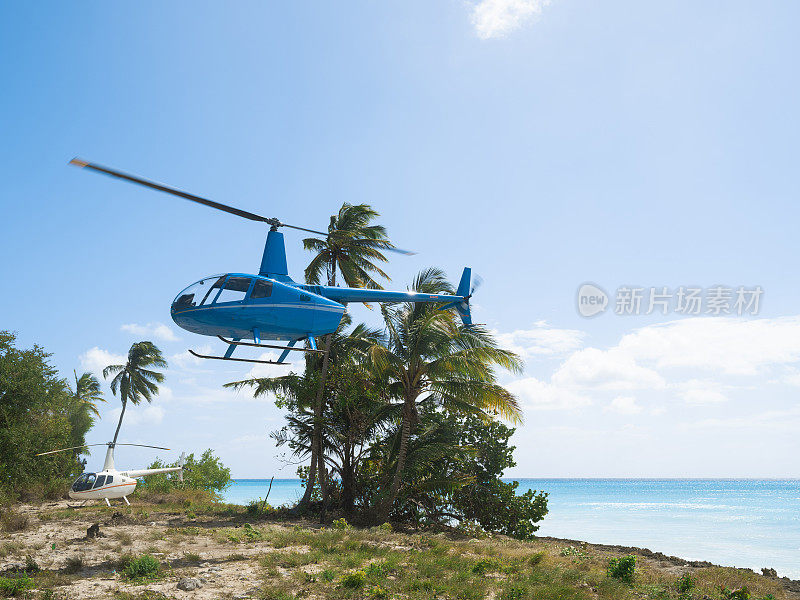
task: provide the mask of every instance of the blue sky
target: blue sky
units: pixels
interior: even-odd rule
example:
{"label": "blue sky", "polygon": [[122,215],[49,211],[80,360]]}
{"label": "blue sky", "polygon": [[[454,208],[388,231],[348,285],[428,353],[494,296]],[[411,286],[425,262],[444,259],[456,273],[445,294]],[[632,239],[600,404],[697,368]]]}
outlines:
{"label": "blue sky", "polygon": [[[120,437],[195,451],[213,447],[240,477],[294,476],[266,435],[282,422],[271,401],[220,390],[221,384],[248,375],[249,366],[190,361],[187,348],[222,350],[212,342],[172,325],[168,306],[178,290],[209,273],[257,270],[266,232],[256,224],[66,166],[76,154],[291,223],[321,228],[344,201],[373,204],[397,245],[419,251],[414,257],[393,257],[388,272],[401,290],[421,267],[440,265],[455,279],[467,264],[486,279],[475,299],[476,320],[486,323],[527,359],[524,377],[502,376],[525,406],[526,421],[516,436],[518,466],[509,474],[527,476],[800,476],[796,455],[800,449],[800,286],[792,273],[798,249],[798,146],[797,5],[777,2],[591,2],[579,0],[455,0],[438,2],[267,3],[3,4],[0,8],[0,137],[0,234],[6,265],[0,285],[0,327],[17,331],[21,345],[42,344],[63,372],[100,368],[141,338],[161,345],[171,364],[164,392],[152,405],[131,411]],[[576,313],[576,288],[591,280],[613,295],[619,286],[762,286],[758,316],[614,315],[612,310],[588,320]],[[289,269],[298,279],[309,258],[295,233],[286,232]],[[111,439],[118,402],[110,396],[101,421],[89,436],[94,443]],[[128,450],[117,462],[146,463],[153,454]],[[374,313],[352,306],[354,318],[375,321]]]}

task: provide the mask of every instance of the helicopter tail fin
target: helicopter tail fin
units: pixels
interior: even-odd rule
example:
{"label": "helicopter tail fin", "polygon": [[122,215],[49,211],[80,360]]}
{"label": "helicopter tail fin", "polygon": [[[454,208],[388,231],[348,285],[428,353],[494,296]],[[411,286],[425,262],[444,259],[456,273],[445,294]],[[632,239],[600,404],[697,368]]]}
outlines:
{"label": "helicopter tail fin", "polygon": [[469,300],[472,294],[471,289],[471,268],[465,266],[455,295],[464,299],[449,304],[442,308],[454,308],[459,314],[464,325],[468,327],[472,325],[472,320]]}
{"label": "helicopter tail fin", "polygon": [[184,480],[183,477],[183,468],[185,464],[186,460],[186,456],[185,452],[183,452],[180,457],[178,463],[180,467],[179,476],[179,480],[182,484]]}

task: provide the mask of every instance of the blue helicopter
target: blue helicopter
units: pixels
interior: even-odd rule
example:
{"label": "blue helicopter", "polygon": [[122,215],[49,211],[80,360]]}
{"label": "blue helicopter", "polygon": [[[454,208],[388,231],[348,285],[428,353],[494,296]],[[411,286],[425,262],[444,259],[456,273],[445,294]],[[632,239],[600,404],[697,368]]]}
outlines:
{"label": "blue helicopter", "polygon": [[[436,294],[299,284],[288,275],[284,238],[279,228],[284,227],[326,236],[328,233],[291,225],[213,201],[129,174],[74,158],[71,164],[167,193],[254,221],[265,223],[270,226],[258,274],[230,273],[208,276],[192,284],[178,294],[171,305],[171,317],[179,327],[197,334],[217,337],[229,346],[222,357],[189,352],[200,358],[269,364],[283,364],[291,351],[324,353],[317,348],[316,338],[335,332],[349,302],[371,303],[423,302],[442,303],[441,309],[456,309],[465,327],[472,325],[469,301],[475,289],[471,287],[471,268],[465,268],[455,295]],[[232,357],[237,346],[244,346],[282,350],[277,362]],[[263,344],[263,340],[288,342],[284,345]],[[295,347],[296,343],[307,340],[309,348]]]}

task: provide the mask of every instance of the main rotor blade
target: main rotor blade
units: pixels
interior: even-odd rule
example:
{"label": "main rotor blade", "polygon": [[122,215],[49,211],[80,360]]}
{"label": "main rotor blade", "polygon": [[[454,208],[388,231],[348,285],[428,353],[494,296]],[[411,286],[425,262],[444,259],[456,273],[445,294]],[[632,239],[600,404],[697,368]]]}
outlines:
{"label": "main rotor blade", "polygon": [[286,227],[307,232],[322,235],[328,237],[329,233],[305,228],[287,224],[283,223],[280,223],[280,226]]}
{"label": "main rotor blade", "polygon": [[268,218],[207,199],[167,186],[132,175],[128,174],[100,165],[85,161],[76,157],[71,160],[69,164],[84,168],[88,168],[97,172],[121,179],[173,195],[251,220],[261,222],[271,223],[278,220]]}
{"label": "main rotor blade", "polygon": [[84,448],[94,446],[103,446],[108,444],[91,444],[87,445],[84,445],[73,447],[55,450],[39,453],[34,456],[39,456],[56,453],[80,448]]}
{"label": "main rotor blade", "polygon": [[127,446],[132,446],[143,447],[159,449],[168,450],[172,450],[169,448],[159,447],[155,446],[139,444],[127,443],[118,443],[115,445],[120,446],[124,445]]}
{"label": "main rotor blade", "polygon": [[[81,168],[87,168],[106,175],[121,179],[159,191],[173,195],[257,222],[263,222],[278,227],[286,227],[327,237],[330,233],[287,224],[276,218],[269,218],[220,203],[133,175],[129,174],[75,157],[68,163]],[[392,247],[385,250],[405,255],[415,255],[415,252]]]}

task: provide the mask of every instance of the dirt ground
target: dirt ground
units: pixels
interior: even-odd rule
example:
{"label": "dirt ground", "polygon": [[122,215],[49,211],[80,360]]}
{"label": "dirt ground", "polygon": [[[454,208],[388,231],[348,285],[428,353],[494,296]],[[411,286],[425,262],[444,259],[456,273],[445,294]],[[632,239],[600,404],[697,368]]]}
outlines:
{"label": "dirt ground", "polygon": [[[196,515],[191,511],[150,505],[118,506],[109,509],[102,504],[77,509],[74,502],[61,501],[35,505],[15,506],[15,511],[28,517],[28,525],[19,531],[0,534],[0,574],[24,568],[28,555],[43,572],[35,578],[37,587],[33,597],[82,599],[111,598],[130,600],[155,600],[160,598],[239,599],[262,597],[266,557],[275,552],[308,552],[308,547],[288,541],[299,528],[318,528],[318,524],[296,521],[289,523],[257,522],[257,531],[239,514],[212,513]],[[646,565],[674,578],[713,566],[709,563],[691,562],[642,549],[587,544],[578,541],[538,538],[537,548],[548,549],[555,557],[566,545],[604,557],[633,553]],[[131,582],[120,571],[120,560],[127,555],[138,556],[149,553],[162,564],[162,573],[156,580]],[[752,574],[748,577],[777,591],[776,598],[800,599],[800,582]],[[196,578],[201,586],[189,592],[178,588],[183,578]],[[384,541],[396,550],[403,550],[403,538],[398,535]],[[98,523],[102,537],[87,539],[87,528]],[[273,573],[287,579],[298,574],[278,566]],[[311,576],[316,566],[303,567]],[[285,542],[280,545],[274,541],[282,536]]]}

